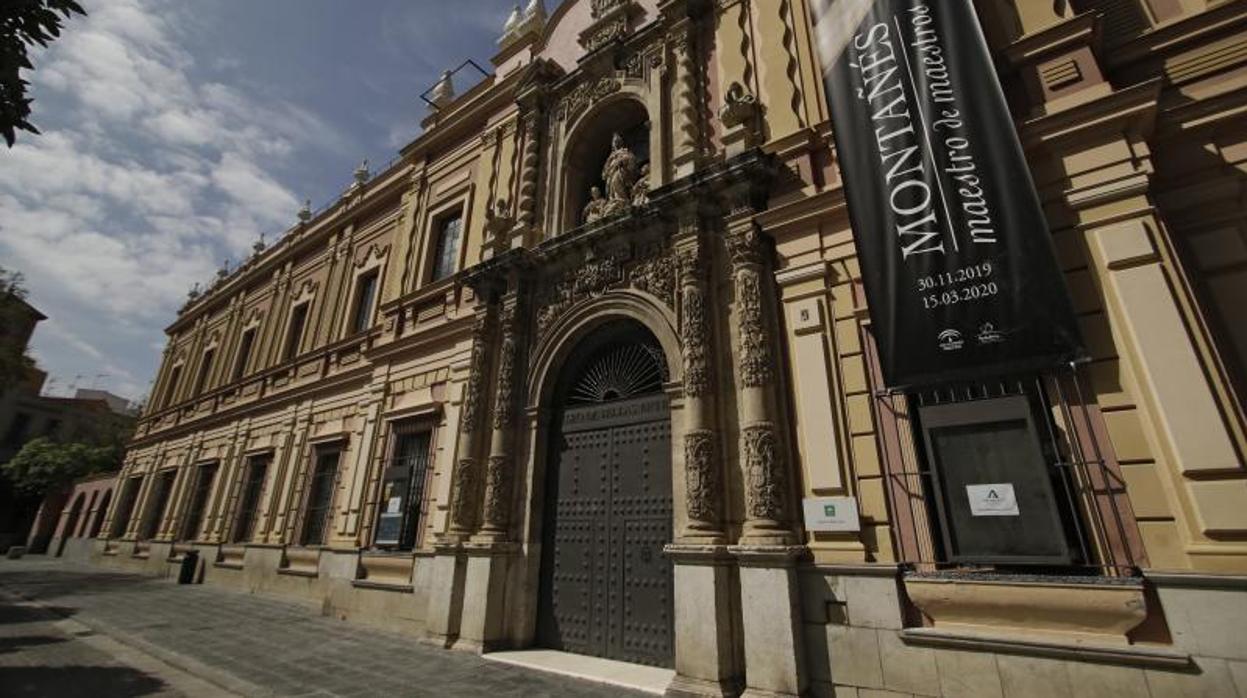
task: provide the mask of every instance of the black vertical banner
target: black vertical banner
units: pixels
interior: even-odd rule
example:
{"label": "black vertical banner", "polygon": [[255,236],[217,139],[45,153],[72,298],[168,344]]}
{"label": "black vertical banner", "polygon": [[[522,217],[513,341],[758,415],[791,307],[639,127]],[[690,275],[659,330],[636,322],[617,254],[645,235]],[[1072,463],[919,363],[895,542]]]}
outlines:
{"label": "black vertical banner", "polygon": [[885,380],[897,388],[1041,369],[1083,356],[1079,329],[1039,202],[971,0],[814,0],[815,20],[840,167]]}

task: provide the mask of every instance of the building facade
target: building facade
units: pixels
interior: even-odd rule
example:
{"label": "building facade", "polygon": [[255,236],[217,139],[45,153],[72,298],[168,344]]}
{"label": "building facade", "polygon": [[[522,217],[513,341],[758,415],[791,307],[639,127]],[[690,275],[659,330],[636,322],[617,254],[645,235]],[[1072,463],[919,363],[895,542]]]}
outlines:
{"label": "building facade", "polygon": [[[425,131],[379,174],[362,170],[340,199],[193,297],[170,328],[163,362],[92,555],[106,564],[166,573],[190,549],[201,554],[204,582],[310,598],[334,615],[419,634],[441,645],[476,652],[539,646],[673,669],[670,695],[1156,696],[1247,695],[1247,646],[1234,637],[1247,618],[1246,325],[1239,303],[1247,294],[1246,120],[1247,3],[1203,0],[985,1],[974,3],[1000,74],[1092,360],[1042,373],[893,391],[882,380],[841,178],[818,58],[816,21],[832,9],[826,0],[569,0],[548,14],[538,0],[508,19],[490,78],[457,96],[448,77],[433,90]],[[942,455],[939,428],[981,427],[993,418],[1023,425],[966,446],[963,462],[997,468],[1016,483],[1023,509],[1045,515],[1003,540],[946,495],[972,480]],[[1009,554],[974,555],[975,535]]]}

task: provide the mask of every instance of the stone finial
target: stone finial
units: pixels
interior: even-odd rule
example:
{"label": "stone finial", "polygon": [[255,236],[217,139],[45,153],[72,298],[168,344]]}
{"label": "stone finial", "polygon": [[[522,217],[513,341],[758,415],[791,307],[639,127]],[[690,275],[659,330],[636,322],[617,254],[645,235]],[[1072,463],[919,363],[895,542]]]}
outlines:
{"label": "stone finial", "polygon": [[201,294],[200,285],[197,281],[193,286],[188,292],[187,296],[189,301],[195,301]]}
{"label": "stone finial", "polygon": [[356,184],[361,186],[367,182],[370,177],[369,163],[368,159],[364,159],[354,172],[354,180]]}
{"label": "stone finial", "polygon": [[252,247],[254,254],[258,256],[266,248],[266,244],[264,239],[264,235],[265,234],[261,233],[259,239],[254,243]]}
{"label": "stone finial", "polygon": [[546,17],[546,11],[543,0],[531,0],[523,13],[526,20],[537,18],[544,20]]}
{"label": "stone finial", "polygon": [[229,274],[229,261],[228,259],[223,262],[222,267],[217,270],[217,276],[218,280],[224,280]]}
{"label": "stone finial", "polygon": [[311,203],[310,199],[306,199],[302,208],[298,212],[297,216],[301,223],[307,223],[312,217]]}
{"label": "stone finial", "polygon": [[455,96],[455,90],[452,78],[452,71],[447,70],[442,75],[439,81],[435,86],[430,96],[430,100],[436,107],[442,107],[451,102]]}
{"label": "stone finial", "polygon": [[519,4],[517,2],[504,25],[504,35],[508,35],[514,32],[520,25],[523,19],[523,15]]}

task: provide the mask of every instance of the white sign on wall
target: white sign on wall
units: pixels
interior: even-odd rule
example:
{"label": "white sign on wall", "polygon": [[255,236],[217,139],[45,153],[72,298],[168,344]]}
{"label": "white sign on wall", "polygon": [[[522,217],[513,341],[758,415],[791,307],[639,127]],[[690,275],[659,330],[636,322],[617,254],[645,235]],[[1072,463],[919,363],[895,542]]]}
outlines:
{"label": "white sign on wall", "polygon": [[1014,490],[1013,485],[1008,483],[997,483],[995,484],[967,485],[966,488],[972,516],[1019,516],[1020,514]]}
{"label": "white sign on wall", "polygon": [[838,531],[860,531],[860,522],[856,497],[818,497],[803,499],[803,507],[805,527],[809,531],[833,532]]}

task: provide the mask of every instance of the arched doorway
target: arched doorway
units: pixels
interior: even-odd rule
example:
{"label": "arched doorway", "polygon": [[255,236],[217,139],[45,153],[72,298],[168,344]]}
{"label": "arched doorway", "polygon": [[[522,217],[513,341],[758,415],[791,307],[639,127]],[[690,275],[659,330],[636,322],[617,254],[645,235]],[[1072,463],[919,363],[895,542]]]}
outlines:
{"label": "arched doorway", "polygon": [[643,664],[670,666],[674,665],[672,567],[662,550],[672,537],[671,417],[668,399],[662,388],[668,374],[663,353],[652,333],[633,321],[619,322],[602,327],[580,343],[562,371],[555,393],[546,483],[536,643],[549,648]]}
{"label": "arched doorway", "polygon": [[87,537],[93,539],[99,537],[110,502],[112,489],[108,489],[104,493],[92,516],[91,523]]}
{"label": "arched doorway", "polygon": [[80,493],[74,500],[67,517],[64,526],[61,530],[61,537],[57,544],[57,548],[54,555],[58,557],[62,555],[67,541],[76,534],[85,499],[85,495]]}

